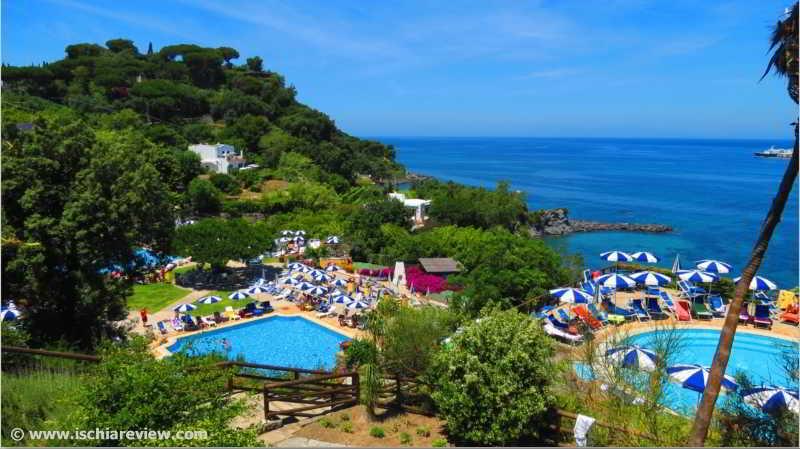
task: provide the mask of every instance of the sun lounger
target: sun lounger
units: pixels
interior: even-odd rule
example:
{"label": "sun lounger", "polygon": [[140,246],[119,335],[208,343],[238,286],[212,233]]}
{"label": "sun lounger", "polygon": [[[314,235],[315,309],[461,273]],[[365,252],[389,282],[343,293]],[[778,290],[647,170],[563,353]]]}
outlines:
{"label": "sun lounger", "polygon": [[204,316],[200,318],[201,322],[201,323],[207,326],[212,327],[216,327],[217,323],[213,318]]}
{"label": "sun lounger", "polygon": [[569,329],[569,324],[561,321],[552,315],[548,315],[547,320],[554,326],[560,329],[565,331]]}
{"label": "sun lounger", "polygon": [[636,318],[640,321],[647,321],[651,319],[650,315],[645,308],[642,303],[642,299],[633,299],[630,304],[631,307],[635,314]]}
{"label": "sun lounger", "polygon": [[265,313],[270,313],[274,311],[274,310],[270,302],[271,301],[262,301],[259,305],[259,306],[264,312]]}
{"label": "sun lounger", "polygon": [[228,318],[223,316],[219,311],[215,311],[213,314],[213,318],[215,321],[215,322],[219,323],[223,322],[228,321]]}
{"label": "sun lounger", "polygon": [[695,318],[700,319],[711,320],[713,317],[713,315],[702,300],[698,297],[692,301],[692,313]]}
{"label": "sun lounger", "polygon": [[686,281],[677,281],[677,285],[680,291],[680,296],[687,299],[692,299],[700,295],[700,293],[695,291],[690,284]]}
{"label": "sun lounger", "polygon": [[661,292],[660,288],[652,286],[647,286],[645,293],[648,296],[659,297]]}
{"label": "sun lounger", "polygon": [[609,314],[621,316],[628,320],[632,320],[636,318],[636,314],[632,310],[625,308],[617,306],[610,302],[605,302],[604,305]]}
{"label": "sun lounger", "polygon": [[693,282],[689,281],[684,281],[684,282],[689,289],[696,294],[700,294],[701,295],[709,293],[703,288],[698,286],[696,286]]}
{"label": "sun lounger", "polygon": [[679,300],[674,303],[675,307],[674,309],[676,317],[678,321],[692,321],[691,310],[691,305],[689,301],[685,300]]}
{"label": "sun lounger", "polygon": [[654,297],[648,297],[644,300],[646,300],[647,310],[652,319],[667,319],[668,315],[660,306],[658,302],[658,298]]}
{"label": "sun lounger", "polygon": [[247,314],[248,313],[253,316],[259,316],[264,314],[264,310],[260,308],[258,308],[255,302],[250,302],[245,306],[245,310]]}
{"label": "sun lounger", "polygon": [[602,328],[603,324],[591,315],[591,314],[586,307],[581,305],[572,308],[573,313],[577,316],[594,331]]}
{"label": "sun lounger", "polygon": [[740,323],[744,323],[745,325],[752,320],[752,316],[749,313],[749,305],[748,303],[744,303],[740,309],[739,320]]}
{"label": "sun lounger", "polygon": [[569,323],[572,319],[567,312],[563,309],[558,309],[557,312],[559,314],[559,318],[563,321],[567,323]]}
{"label": "sun lounger", "polygon": [[797,304],[798,301],[797,296],[794,292],[787,290],[780,290],[778,294],[777,303],[778,308],[784,310],[788,309],[791,306]]}
{"label": "sun lounger", "polygon": [[607,324],[609,320],[606,313],[598,309],[595,304],[589,304],[588,307],[590,313],[598,320],[604,324]]}
{"label": "sun lounger", "polygon": [[773,322],[770,315],[770,311],[768,306],[761,304],[756,304],[753,318],[753,322],[754,326],[761,327],[766,327],[767,329],[771,329]]}
{"label": "sun lounger", "polygon": [[551,336],[564,341],[570,344],[579,344],[582,340],[582,336],[578,335],[574,335],[566,332],[556,327],[549,322],[545,322],[543,328],[546,333]]}
{"label": "sun lounger", "polygon": [[239,320],[242,318],[234,311],[232,306],[228,306],[225,308],[224,315],[225,317],[230,320]]}
{"label": "sun lounger", "polygon": [[719,317],[724,317],[727,311],[727,309],[721,297],[717,294],[713,294],[708,296],[711,311],[714,316]]}
{"label": "sun lounger", "polygon": [[596,292],[596,288],[594,283],[590,281],[586,281],[586,282],[581,283],[581,288],[588,293],[594,296]]}
{"label": "sun lounger", "polygon": [[198,330],[199,326],[193,319],[190,315],[185,315],[180,319],[183,323],[183,328],[187,331],[191,331]]}
{"label": "sun lounger", "polygon": [[662,302],[671,313],[675,314],[676,312],[675,308],[676,308],[675,304],[671,296],[667,291],[663,290],[659,290],[659,296]]}
{"label": "sun lounger", "polygon": [[800,321],[798,311],[798,304],[793,304],[788,306],[784,312],[780,316],[780,320],[784,322],[790,323],[796,325],[800,325]]}
{"label": "sun lounger", "polygon": [[167,335],[168,333],[169,332],[164,323],[164,321],[158,321],[157,323],[157,327],[161,334],[163,335]]}

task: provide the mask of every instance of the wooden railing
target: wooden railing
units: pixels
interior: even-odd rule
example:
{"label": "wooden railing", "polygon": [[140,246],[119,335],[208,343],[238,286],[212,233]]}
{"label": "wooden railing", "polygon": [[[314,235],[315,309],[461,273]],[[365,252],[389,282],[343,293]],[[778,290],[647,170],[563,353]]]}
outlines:
{"label": "wooden railing", "polygon": [[385,409],[394,408],[401,409],[408,412],[428,416],[434,416],[433,410],[429,396],[425,393],[421,392],[419,388],[426,384],[418,378],[407,377],[396,375],[385,378],[383,386],[380,390],[379,400],[377,406]]}
{"label": "wooden railing", "polygon": [[[578,418],[577,414],[567,411],[559,409],[553,409],[550,411],[553,423],[549,425],[550,429],[561,435],[573,435],[574,425],[566,427],[562,426],[562,419],[565,418],[572,420],[573,422]],[[634,430],[602,422],[596,420],[593,425],[617,432],[624,433],[631,436],[640,438],[655,442],[659,441],[655,436]]]}
{"label": "wooden railing", "polygon": [[[280,381],[263,385],[264,414],[267,420],[278,416],[295,417],[311,417],[330,412],[342,407],[357,405],[359,394],[359,377],[357,372],[334,373],[287,381]],[[301,406],[288,409],[278,410],[271,410],[270,402],[277,402],[293,404],[298,404]]]}

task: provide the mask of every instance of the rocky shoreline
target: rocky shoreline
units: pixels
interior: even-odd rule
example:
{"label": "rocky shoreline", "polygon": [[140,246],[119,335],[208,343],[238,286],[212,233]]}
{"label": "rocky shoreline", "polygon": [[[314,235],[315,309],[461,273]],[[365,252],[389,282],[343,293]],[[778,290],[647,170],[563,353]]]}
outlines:
{"label": "rocky shoreline", "polygon": [[579,232],[616,231],[658,233],[664,233],[673,231],[673,228],[667,225],[659,224],[652,224],[630,223],[626,222],[618,223],[607,223],[594,221],[578,220],[569,220],[567,209],[561,208],[556,209],[540,210],[532,213],[533,224],[530,226],[529,231],[532,236],[559,236]]}

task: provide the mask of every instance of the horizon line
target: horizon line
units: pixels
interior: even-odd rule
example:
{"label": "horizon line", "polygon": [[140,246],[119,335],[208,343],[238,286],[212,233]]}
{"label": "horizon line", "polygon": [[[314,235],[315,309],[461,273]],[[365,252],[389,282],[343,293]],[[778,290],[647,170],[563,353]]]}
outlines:
{"label": "horizon line", "polygon": [[741,137],[737,138],[725,137],[633,137],[607,136],[549,136],[517,135],[504,135],[500,136],[486,135],[410,135],[381,135],[353,134],[353,136],[364,139],[393,138],[417,138],[460,139],[587,139],[613,139],[636,140],[706,140],[729,141],[749,141],[778,140],[792,142],[792,137]]}

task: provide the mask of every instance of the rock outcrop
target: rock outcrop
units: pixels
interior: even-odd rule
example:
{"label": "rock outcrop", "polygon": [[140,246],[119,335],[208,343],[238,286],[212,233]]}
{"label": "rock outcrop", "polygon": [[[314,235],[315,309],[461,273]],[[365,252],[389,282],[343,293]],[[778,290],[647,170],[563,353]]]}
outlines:
{"label": "rock outcrop", "polygon": [[530,234],[534,236],[556,236],[570,234],[576,232],[611,231],[645,232],[652,233],[661,233],[670,232],[674,229],[669,226],[661,224],[617,223],[607,223],[594,221],[576,220],[570,220],[567,209],[562,208],[535,211],[531,214],[532,224],[529,229]]}

